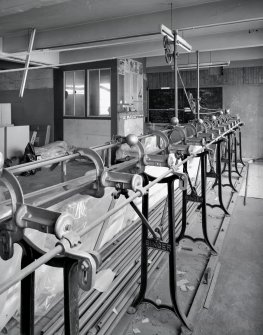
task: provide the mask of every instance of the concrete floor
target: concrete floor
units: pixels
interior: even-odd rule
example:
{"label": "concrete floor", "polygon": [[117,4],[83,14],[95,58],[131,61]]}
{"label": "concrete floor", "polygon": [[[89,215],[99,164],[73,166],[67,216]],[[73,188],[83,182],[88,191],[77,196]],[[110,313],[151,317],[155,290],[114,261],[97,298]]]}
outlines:
{"label": "concrete floor", "polygon": [[233,213],[220,258],[221,268],[209,310],[203,309],[197,324],[195,328],[194,335],[237,335],[241,334],[252,335],[263,335],[263,284],[262,280],[263,274],[263,199],[248,198],[246,207],[243,204],[243,197],[239,196]]}

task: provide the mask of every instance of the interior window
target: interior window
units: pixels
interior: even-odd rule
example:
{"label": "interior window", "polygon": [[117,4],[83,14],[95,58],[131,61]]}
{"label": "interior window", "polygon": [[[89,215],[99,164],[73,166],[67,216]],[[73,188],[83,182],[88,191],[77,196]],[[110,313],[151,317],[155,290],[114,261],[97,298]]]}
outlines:
{"label": "interior window", "polygon": [[[111,112],[111,69],[92,69],[88,70],[68,71],[64,72],[64,116],[71,117],[83,117],[90,116],[90,117],[97,116],[110,116]],[[85,103],[85,99],[87,99],[87,103]]]}
{"label": "interior window", "polygon": [[87,81],[88,93],[87,97],[88,115],[91,116],[110,116],[111,110],[110,112],[111,104],[111,74],[110,69],[99,69],[95,70],[88,70],[87,75]]}
{"label": "interior window", "polygon": [[85,116],[85,73],[84,69],[79,71],[68,71],[64,73],[64,86],[65,90],[64,103],[64,115],[67,116],[77,117],[81,117]]}

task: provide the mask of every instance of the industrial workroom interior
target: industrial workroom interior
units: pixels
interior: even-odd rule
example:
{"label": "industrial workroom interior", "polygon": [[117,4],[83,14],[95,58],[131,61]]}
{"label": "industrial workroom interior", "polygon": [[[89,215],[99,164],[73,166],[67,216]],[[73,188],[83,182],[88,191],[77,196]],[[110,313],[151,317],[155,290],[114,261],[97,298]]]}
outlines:
{"label": "industrial workroom interior", "polygon": [[263,246],[263,0],[0,0],[0,334],[17,335],[191,335],[263,335]]}

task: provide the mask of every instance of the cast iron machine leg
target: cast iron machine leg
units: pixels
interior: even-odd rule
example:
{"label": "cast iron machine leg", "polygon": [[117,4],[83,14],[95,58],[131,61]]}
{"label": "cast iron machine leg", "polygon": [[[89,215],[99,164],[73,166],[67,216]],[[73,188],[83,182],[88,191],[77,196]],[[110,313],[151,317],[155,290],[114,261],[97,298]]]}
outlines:
{"label": "cast iron machine leg", "polygon": [[[189,239],[194,242],[204,242],[210,249],[212,254],[217,254],[217,253],[209,239],[207,228],[207,223],[206,200],[206,182],[207,156],[208,152],[205,151],[197,155],[200,157],[201,167],[201,196],[197,196],[195,189],[192,188],[191,194],[187,194],[187,190],[182,192],[182,227],[179,236],[175,239],[178,244],[182,239]],[[202,212],[202,228],[203,238],[194,238],[191,236],[185,234],[186,230],[187,222],[187,202],[189,201],[196,202],[200,203],[200,207]],[[187,173],[187,162],[184,165],[184,172]],[[191,187],[190,180],[189,182]]]}
{"label": "cast iron machine leg", "polygon": [[[79,335],[79,305],[78,303],[79,299],[80,277],[82,285],[81,288],[85,290],[85,286],[90,287],[92,276],[92,263],[88,263],[89,259],[81,262],[79,259],[66,258],[60,259],[53,259],[46,264],[48,265],[63,268],[64,286],[64,335]],[[21,280],[21,315],[20,319],[21,329],[21,335],[34,335],[34,304],[35,282],[35,272],[31,272],[28,276]],[[23,251],[21,267],[24,268],[32,263],[42,255],[29,246],[25,241],[18,242],[22,246]],[[86,275],[85,277],[85,269],[81,268],[86,264],[87,268]]]}
{"label": "cast iron machine leg", "polygon": [[234,192],[238,192],[237,191],[232,182],[232,138],[233,134],[234,133],[230,132],[226,135],[227,137],[227,153],[224,154],[227,155],[227,159],[225,156],[224,160],[225,164],[222,172],[226,171],[226,165],[228,165],[228,171],[227,169],[229,184],[222,184],[223,188],[224,187],[228,186],[232,188]]}
{"label": "cast iron machine leg", "polygon": [[[162,237],[158,238],[148,236],[148,230],[147,225],[143,224],[142,227],[141,254],[141,281],[140,290],[132,305],[134,308],[141,303],[147,303],[153,305],[157,310],[164,309],[169,310],[176,314],[176,315],[185,327],[191,329],[185,316],[178,305],[176,278],[176,253],[175,232],[175,228],[174,224],[175,220],[174,195],[174,181],[179,177],[173,175],[163,179],[160,183],[167,183],[168,199],[167,203],[168,211],[168,243],[162,241]],[[169,252],[169,288],[170,292],[171,306],[163,304],[158,304],[154,301],[145,297],[147,288],[148,275],[147,271],[148,265],[148,251],[149,247],[155,249],[161,252]],[[143,195],[142,210],[143,217],[148,217],[148,194]]]}
{"label": "cast iron machine leg", "polygon": [[78,296],[79,292],[78,277],[78,273],[77,269],[78,265],[78,261],[68,259],[65,263],[63,274],[64,278],[64,331],[65,335],[79,335],[79,315]]}
{"label": "cast iron machine leg", "polygon": [[221,165],[221,145],[224,141],[224,139],[219,139],[216,144],[216,172],[213,171],[207,172],[206,176],[208,177],[215,178],[215,182],[212,187],[214,188],[216,185],[218,188],[218,194],[219,204],[214,204],[214,205],[207,203],[208,206],[212,208],[218,207],[222,209],[225,213],[225,214],[229,215],[229,214],[225,207],[223,203],[222,194],[222,179],[221,174],[222,176]]}
{"label": "cast iron machine leg", "polygon": [[[79,315],[78,298],[79,286],[78,260],[73,260],[67,257],[63,262],[54,260],[49,265],[60,267],[63,266],[64,270],[64,316],[65,324],[64,322],[65,335],[79,335]],[[21,281],[21,304],[20,329],[21,335],[34,335],[34,311],[35,301],[34,303],[35,295],[35,272],[32,272]],[[22,269],[34,262],[40,255],[25,242],[21,240],[20,244],[23,250],[21,265]]]}
{"label": "cast iron machine leg", "polygon": [[242,154],[242,140],[241,127],[238,127],[239,135],[239,142],[238,140],[237,146],[239,146],[239,157],[238,162],[242,164],[244,167],[245,165],[244,161],[243,163]]}
{"label": "cast iron machine leg", "polygon": [[[141,303],[144,299],[147,289],[147,285],[148,277],[147,273],[148,263],[148,248],[146,242],[146,241],[148,237],[148,229],[146,225],[142,223],[141,230],[141,277],[140,290],[138,295],[134,301],[132,305],[135,307]],[[142,197],[142,213],[147,220],[148,220],[149,207],[149,195],[147,191]],[[144,173],[143,178],[143,186],[147,185],[149,181],[148,177]]]}
{"label": "cast iron machine leg", "polygon": [[[21,297],[20,312],[21,310],[20,321],[21,335],[34,335],[34,309],[35,287],[35,272],[32,272],[26,277],[21,281]],[[20,244],[23,250],[21,264],[21,269],[22,269],[31,264],[35,260],[32,249],[27,243],[21,242]]]}
{"label": "cast iron machine leg", "polygon": [[236,135],[237,137],[236,130],[233,135],[234,137],[234,150],[233,148],[234,155],[234,159],[235,171],[232,171],[236,173],[241,177],[241,175],[239,171],[238,170],[237,162],[238,164],[237,152],[237,140]]}

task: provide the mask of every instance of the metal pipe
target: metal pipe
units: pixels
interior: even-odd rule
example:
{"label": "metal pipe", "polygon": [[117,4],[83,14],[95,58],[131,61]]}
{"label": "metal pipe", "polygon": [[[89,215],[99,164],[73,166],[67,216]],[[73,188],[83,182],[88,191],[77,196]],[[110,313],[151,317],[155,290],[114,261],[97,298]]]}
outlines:
{"label": "metal pipe", "polygon": [[40,161],[31,162],[7,168],[8,171],[14,174],[19,174],[27,171],[33,169],[35,169],[43,167],[47,165],[51,165],[57,163],[63,162],[69,160],[80,157],[80,155],[79,153],[75,153],[77,154],[65,155],[53,158],[44,159]]}
{"label": "metal pipe", "polygon": [[[14,174],[19,174],[27,171],[33,169],[35,169],[43,167],[47,165],[51,165],[80,157],[82,155],[79,153],[76,153],[67,155],[62,155],[52,158],[48,158],[40,160],[42,161],[37,161],[26,163],[11,167],[5,169]],[[91,147],[89,148],[97,152],[98,151],[116,147],[120,145],[122,143],[115,142],[117,143],[113,143],[97,146]],[[153,136],[157,136],[153,134],[148,134],[146,135],[138,136],[138,140]]]}
{"label": "metal pipe", "polygon": [[28,53],[26,57],[25,66],[22,79],[19,95],[20,98],[23,98],[24,91],[27,77],[30,62],[30,58],[32,50],[35,37],[36,29],[33,29],[31,32],[29,44],[28,51]]}
{"label": "metal pipe", "polygon": [[263,19],[263,17],[261,17],[257,18],[245,19],[232,21],[217,23],[209,24],[205,25],[201,25],[197,26],[189,27],[178,29],[179,31],[183,31],[199,29],[214,27],[224,26],[229,25],[243,23],[253,22],[258,21],[262,21]]}
{"label": "metal pipe", "polygon": [[[101,334],[100,335],[104,334],[108,331],[109,327],[117,316],[114,312],[113,309],[114,308],[120,311],[122,311],[125,305],[127,305],[127,302],[134,298],[134,295],[138,288],[139,284],[135,285],[132,281],[126,288],[116,299],[109,310],[109,313],[103,315],[98,323],[99,330],[98,335]],[[149,266],[149,275],[151,275],[158,261],[162,258],[163,254],[159,253],[155,251],[151,253],[153,254],[153,255],[150,260],[151,260],[151,264]],[[140,273],[139,270],[135,277],[135,283],[136,283],[140,277]],[[80,332],[80,335],[84,335],[86,333],[84,332]]]}
{"label": "metal pipe", "polygon": [[196,53],[197,67],[197,99],[196,104],[197,112],[196,110],[197,116],[198,121],[200,117],[200,73],[199,64],[200,66],[199,61],[199,52],[197,49]]}
{"label": "metal pipe", "polygon": [[177,55],[177,42],[176,44],[177,38],[177,31],[176,29],[173,33],[174,37],[174,73],[174,99],[175,117],[179,118],[178,117],[178,88],[177,71],[178,64]]}
{"label": "metal pipe", "polygon": [[23,269],[21,270],[12,278],[0,285],[0,295],[14,285],[22,280],[26,277],[31,273],[33,272],[42,265],[47,263],[50,260],[63,251],[63,246],[59,245],[49,251],[29,265]]}

